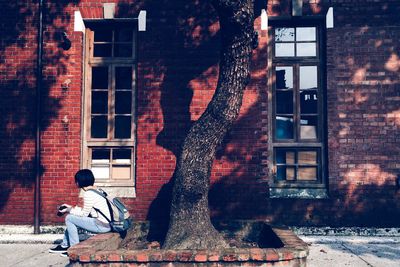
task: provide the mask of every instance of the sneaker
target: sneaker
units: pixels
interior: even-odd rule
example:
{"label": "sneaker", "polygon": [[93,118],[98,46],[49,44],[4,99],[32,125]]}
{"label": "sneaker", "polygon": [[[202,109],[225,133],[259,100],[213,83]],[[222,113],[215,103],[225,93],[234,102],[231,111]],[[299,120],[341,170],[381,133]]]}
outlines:
{"label": "sneaker", "polygon": [[68,257],[69,256],[67,252],[64,252],[59,254],[63,257]]}
{"label": "sneaker", "polygon": [[64,252],[66,253],[69,247],[64,247],[60,245],[57,245],[57,246],[51,249],[49,249],[49,252],[52,253],[64,253]]}

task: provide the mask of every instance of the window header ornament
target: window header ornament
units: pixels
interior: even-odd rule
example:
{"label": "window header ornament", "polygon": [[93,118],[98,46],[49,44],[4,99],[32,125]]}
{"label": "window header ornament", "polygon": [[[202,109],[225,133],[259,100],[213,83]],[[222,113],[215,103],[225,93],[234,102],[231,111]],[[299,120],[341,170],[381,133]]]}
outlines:
{"label": "window header ornament", "polygon": [[261,12],[261,30],[268,30],[268,18],[267,11],[264,9],[262,9]]}

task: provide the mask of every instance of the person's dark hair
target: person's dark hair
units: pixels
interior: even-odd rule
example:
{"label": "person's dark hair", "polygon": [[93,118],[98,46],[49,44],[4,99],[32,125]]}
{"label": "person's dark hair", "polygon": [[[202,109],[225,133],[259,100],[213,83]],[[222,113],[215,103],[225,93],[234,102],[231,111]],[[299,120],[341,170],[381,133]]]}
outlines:
{"label": "person's dark hair", "polygon": [[80,169],[75,175],[75,181],[78,185],[81,188],[93,185],[95,180],[94,176],[91,170],[87,169]]}

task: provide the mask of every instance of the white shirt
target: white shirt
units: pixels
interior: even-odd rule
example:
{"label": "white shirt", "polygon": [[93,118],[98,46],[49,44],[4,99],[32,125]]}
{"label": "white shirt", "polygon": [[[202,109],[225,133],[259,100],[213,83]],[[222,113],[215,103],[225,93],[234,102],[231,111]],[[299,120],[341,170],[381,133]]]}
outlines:
{"label": "white shirt", "polygon": [[83,208],[76,206],[71,209],[70,214],[83,217],[86,217],[90,215],[91,217],[96,218],[101,221],[108,224],[109,223],[106,218],[105,218],[99,213],[93,208],[95,208],[99,210],[109,219],[111,218],[110,215],[109,209],[105,198],[95,192],[88,190],[89,191],[85,191],[83,200],[84,200],[83,204]]}

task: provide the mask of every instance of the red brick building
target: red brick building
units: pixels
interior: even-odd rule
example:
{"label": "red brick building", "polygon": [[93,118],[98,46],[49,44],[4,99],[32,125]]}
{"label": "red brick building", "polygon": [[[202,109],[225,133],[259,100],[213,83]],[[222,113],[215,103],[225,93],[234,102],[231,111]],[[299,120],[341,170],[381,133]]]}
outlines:
{"label": "red brick building", "polygon": [[[168,215],[170,184],[180,143],[192,121],[198,119],[212,97],[217,82],[220,39],[218,19],[208,1],[192,1],[136,0],[112,1],[77,0],[73,1],[1,1],[0,70],[0,112],[0,224],[33,224],[36,210],[42,225],[63,223],[54,211],[61,202],[77,204],[79,192],[74,183],[74,173],[80,168],[92,168],[98,183],[108,191],[123,197],[137,220],[165,219]],[[277,224],[347,226],[400,226],[400,18],[400,4],[398,0],[302,0],[256,1],[255,29],[259,32],[259,46],[253,52],[251,82],[246,90],[239,118],[219,149],[213,167],[211,188],[209,197],[212,216],[216,219],[264,219]],[[40,188],[40,202],[35,210],[35,188]]]}

